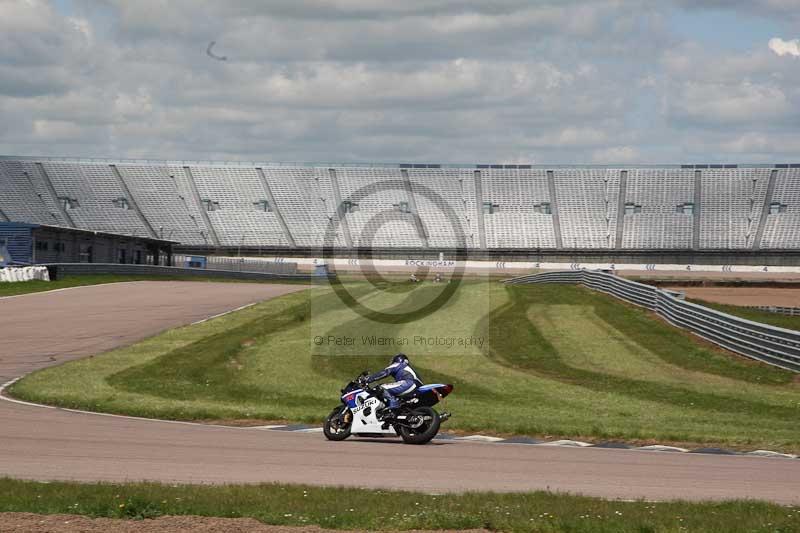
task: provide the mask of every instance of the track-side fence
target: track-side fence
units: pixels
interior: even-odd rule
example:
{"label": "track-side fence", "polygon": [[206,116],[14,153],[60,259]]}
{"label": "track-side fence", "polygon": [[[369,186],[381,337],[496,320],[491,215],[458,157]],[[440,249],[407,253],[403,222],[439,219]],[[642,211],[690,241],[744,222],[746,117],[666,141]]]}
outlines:
{"label": "track-side fence", "polygon": [[633,304],[643,307],[656,313],[673,325],[687,330],[711,342],[736,353],[800,373],[800,332],[751,321],[692,303],[684,301],[681,294],[625,279],[605,272],[581,270],[548,272],[505,280],[510,284],[543,283],[578,283],[598,291],[606,293]]}
{"label": "track-side fence", "polygon": [[[290,261],[276,262],[278,261],[266,261],[259,258],[208,256],[205,259],[205,269],[238,272],[254,272],[275,274],[290,275],[297,274],[297,263]],[[177,254],[173,256],[173,264],[177,267],[185,267],[194,256]]]}
{"label": "track-side fence", "polygon": [[787,316],[800,316],[800,307],[793,307],[771,306],[747,306],[748,308],[771,313],[776,314]]}

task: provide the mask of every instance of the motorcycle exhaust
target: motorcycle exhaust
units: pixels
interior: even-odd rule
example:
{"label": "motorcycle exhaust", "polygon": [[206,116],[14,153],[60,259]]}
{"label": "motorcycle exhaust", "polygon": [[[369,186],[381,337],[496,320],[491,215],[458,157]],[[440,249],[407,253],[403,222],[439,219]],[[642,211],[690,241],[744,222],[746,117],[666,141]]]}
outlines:
{"label": "motorcycle exhaust", "polygon": [[443,412],[439,415],[440,421],[440,422],[444,422],[446,421],[452,416],[451,413],[447,412]]}

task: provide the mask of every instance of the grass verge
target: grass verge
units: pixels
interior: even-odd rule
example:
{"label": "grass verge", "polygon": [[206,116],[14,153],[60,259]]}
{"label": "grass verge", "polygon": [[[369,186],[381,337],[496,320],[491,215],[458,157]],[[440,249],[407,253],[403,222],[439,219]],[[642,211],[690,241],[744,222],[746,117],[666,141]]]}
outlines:
{"label": "grass verge", "polygon": [[[340,387],[362,369],[377,370],[394,351],[407,351],[424,381],[455,383],[455,391],[447,400],[446,409],[455,413],[445,428],[458,431],[568,438],[593,441],[622,440],[643,444],[670,443],[687,447],[712,446],[746,450],[771,449],[794,453],[800,452],[800,385],[793,382],[794,373],[755,363],[711,347],[649,315],[608,296],[582,287],[553,285],[515,286],[476,282],[463,284],[445,306],[429,316],[414,317],[410,322],[375,323],[344,306],[328,287],[284,296],[209,322],[170,331],[127,348],[34,373],[14,385],[10,393],[21,399],[60,406],[149,417],[195,420],[320,422],[338,402]],[[400,341],[422,337],[483,338],[486,342],[449,351],[439,347],[386,345],[368,346],[370,356],[349,345],[314,346],[315,337],[357,338],[366,333]],[[432,285],[376,287],[367,283],[352,283],[348,289],[366,301],[394,308],[413,307],[408,301],[429,299]]]}
{"label": "grass verge", "polygon": [[216,517],[250,517],[267,524],[304,526],[317,525],[328,528],[356,530],[459,529],[485,528],[493,531],[594,532],[669,532],[676,531],[735,532],[755,531],[790,532],[800,529],[800,509],[752,501],[734,501],[715,503],[664,502],[624,502],[542,492],[518,494],[479,493],[436,495],[408,492],[268,484],[215,486],[187,485],[167,485],[151,483],[111,484],[20,481],[0,478],[0,512],[29,512],[43,514],[73,514],[94,517],[145,519],[168,515],[190,515]]}

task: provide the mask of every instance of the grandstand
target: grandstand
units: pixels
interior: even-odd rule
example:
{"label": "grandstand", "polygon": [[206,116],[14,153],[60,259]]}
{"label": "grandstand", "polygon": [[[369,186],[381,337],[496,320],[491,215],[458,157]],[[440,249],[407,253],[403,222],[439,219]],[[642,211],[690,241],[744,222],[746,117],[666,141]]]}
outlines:
{"label": "grandstand", "polygon": [[0,157],[0,221],[25,222],[177,241],[187,247],[299,250],[319,249],[328,240],[343,249],[448,250],[466,249],[479,252],[541,250],[582,250],[721,251],[800,250],[800,165],[692,165],[644,167],[489,165],[373,165],[180,162],[17,157],[5,156]]}

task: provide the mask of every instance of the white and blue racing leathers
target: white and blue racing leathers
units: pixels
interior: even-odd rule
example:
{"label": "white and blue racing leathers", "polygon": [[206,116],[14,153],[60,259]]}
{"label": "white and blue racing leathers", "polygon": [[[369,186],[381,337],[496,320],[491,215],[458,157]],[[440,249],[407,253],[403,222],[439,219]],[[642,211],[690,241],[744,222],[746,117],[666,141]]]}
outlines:
{"label": "white and blue racing leathers", "polygon": [[414,370],[405,361],[391,364],[383,370],[372,375],[367,378],[367,382],[370,383],[390,376],[396,381],[381,385],[381,388],[384,396],[388,401],[388,408],[393,409],[399,405],[398,397],[409,394],[422,384]]}

